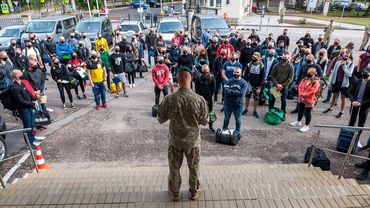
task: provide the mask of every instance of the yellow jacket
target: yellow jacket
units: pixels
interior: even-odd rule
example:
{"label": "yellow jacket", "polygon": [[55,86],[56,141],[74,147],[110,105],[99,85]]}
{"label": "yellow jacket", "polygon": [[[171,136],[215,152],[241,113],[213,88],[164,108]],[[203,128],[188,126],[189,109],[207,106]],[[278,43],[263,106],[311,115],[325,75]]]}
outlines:
{"label": "yellow jacket", "polygon": [[109,52],[109,47],[106,39],[102,37],[101,39],[97,39],[95,45],[97,53],[100,49],[100,45],[104,45],[104,48],[106,52]]}

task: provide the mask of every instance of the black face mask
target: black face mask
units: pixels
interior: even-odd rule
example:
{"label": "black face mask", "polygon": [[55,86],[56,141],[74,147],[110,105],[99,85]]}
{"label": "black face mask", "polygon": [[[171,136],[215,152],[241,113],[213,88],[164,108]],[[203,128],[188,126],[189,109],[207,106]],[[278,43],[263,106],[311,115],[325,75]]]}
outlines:
{"label": "black face mask", "polygon": [[84,44],[79,44],[79,48],[80,46],[82,49],[83,45]]}
{"label": "black face mask", "polygon": [[16,56],[20,56],[21,54],[22,53],[16,52]]}
{"label": "black face mask", "polygon": [[228,41],[224,41],[224,43],[226,46],[229,42]]}
{"label": "black face mask", "polygon": [[251,43],[246,43],[246,46],[251,46]]}
{"label": "black face mask", "polygon": [[236,79],[240,78],[240,75],[238,74],[233,74],[234,78]]}
{"label": "black face mask", "polygon": [[71,36],[69,37],[73,39],[74,37],[75,36]]}
{"label": "black face mask", "polygon": [[66,42],[64,41],[59,41],[62,43],[60,44],[64,44]]}
{"label": "black face mask", "polygon": [[286,63],[287,61],[288,63],[288,59],[284,58],[283,57],[282,62]]}
{"label": "black face mask", "polygon": [[78,57],[76,55],[72,55],[72,58],[76,59],[74,58]]}
{"label": "black face mask", "polygon": [[256,63],[258,60],[259,59],[252,59],[253,63]]}
{"label": "black face mask", "polygon": [[92,59],[96,59],[97,57],[97,55],[92,55],[91,57]]}
{"label": "black face mask", "polygon": [[221,53],[221,56],[224,57],[227,55],[225,53]]}
{"label": "black face mask", "polygon": [[322,38],[318,38],[318,41],[322,42],[320,41],[324,40]]}
{"label": "black face mask", "polygon": [[35,40],[35,37],[31,37],[30,40]]}
{"label": "black face mask", "polygon": [[103,52],[104,52],[104,49],[101,49],[98,51]]}
{"label": "black face mask", "polygon": [[308,64],[312,64],[312,60],[307,60],[306,63]]}
{"label": "black face mask", "polygon": [[3,60],[6,62],[8,59],[8,57],[4,57]]}
{"label": "black face mask", "polygon": [[322,56],[325,54],[320,52],[319,55]]}
{"label": "black face mask", "polygon": [[25,47],[30,48],[32,47],[32,45],[28,45]]}
{"label": "black face mask", "polygon": [[342,59],[344,60],[342,61],[347,61],[349,59],[346,57]]}
{"label": "black face mask", "polygon": [[38,69],[37,68],[37,65],[33,66],[30,67],[34,70]]}
{"label": "black face mask", "polygon": [[85,34],[83,37],[82,35],[82,38],[86,38]]}
{"label": "black face mask", "polygon": [[230,58],[231,62],[235,62],[237,60],[235,59],[231,59]]}
{"label": "black face mask", "polygon": [[363,80],[364,79],[368,79],[370,75],[370,73],[366,72],[363,72],[362,75]]}
{"label": "black face mask", "polygon": [[336,42],[333,44],[338,45],[339,45],[339,42]]}
{"label": "black face mask", "polygon": [[115,52],[118,53],[119,53],[119,49],[115,49]]}
{"label": "black face mask", "polygon": [[163,60],[159,60],[158,63],[160,65],[161,65],[165,62]]}
{"label": "black face mask", "polygon": [[307,74],[307,78],[309,78],[309,79],[313,77],[313,75],[311,74]]}
{"label": "black face mask", "polygon": [[13,43],[10,45],[15,46],[16,46],[16,43]]}
{"label": "black face mask", "polygon": [[369,48],[366,52],[370,54],[370,50]]}
{"label": "black face mask", "polygon": [[275,56],[272,54],[267,55],[271,58]]}

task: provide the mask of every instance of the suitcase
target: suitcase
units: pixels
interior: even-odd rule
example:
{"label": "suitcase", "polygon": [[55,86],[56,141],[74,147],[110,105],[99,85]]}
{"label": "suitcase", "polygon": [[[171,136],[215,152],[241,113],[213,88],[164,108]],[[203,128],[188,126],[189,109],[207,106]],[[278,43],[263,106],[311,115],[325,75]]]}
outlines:
{"label": "suitcase", "polygon": [[215,141],[218,143],[232,145],[236,145],[241,138],[241,135],[237,132],[235,130],[225,129],[227,130],[217,129],[216,133],[216,137]]}
{"label": "suitcase", "polygon": [[[312,165],[315,167],[319,167],[324,171],[329,171],[330,169],[330,161],[323,150],[321,149],[316,148],[314,156],[312,160]],[[308,163],[312,153],[313,146],[311,146],[307,148],[306,151],[304,158],[304,162],[307,163]]]}
{"label": "suitcase", "polygon": [[157,117],[158,111],[158,105],[154,105],[152,108],[152,115],[153,117]]}
{"label": "suitcase", "polygon": [[[336,145],[336,150],[340,151],[341,152],[347,152],[350,145],[351,141],[353,137],[356,132],[356,130],[347,128],[343,128],[340,132]],[[356,138],[356,140],[351,153],[354,153],[358,143],[360,135],[358,134]]]}

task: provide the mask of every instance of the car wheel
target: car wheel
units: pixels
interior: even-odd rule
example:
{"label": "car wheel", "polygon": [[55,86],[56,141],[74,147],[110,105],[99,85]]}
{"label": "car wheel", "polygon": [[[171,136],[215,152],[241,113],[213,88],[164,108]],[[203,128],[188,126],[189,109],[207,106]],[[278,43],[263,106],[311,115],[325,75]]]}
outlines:
{"label": "car wheel", "polygon": [[[7,153],[7,148],[4,138],[0,136],[0,161],[4,159],[5,157],[6,159]],[[0,163],[1,165],[1,161]]]}

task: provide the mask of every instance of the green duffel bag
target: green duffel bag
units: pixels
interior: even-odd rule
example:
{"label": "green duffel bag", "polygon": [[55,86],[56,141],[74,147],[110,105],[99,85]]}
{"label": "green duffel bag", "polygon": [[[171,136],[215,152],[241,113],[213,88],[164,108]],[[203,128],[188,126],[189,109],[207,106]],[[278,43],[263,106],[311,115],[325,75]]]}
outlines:
{"label": "green duffel bag", "polygon": [[273,125],[277,125],[286,118],[283,111],[278,108],[272,107],[274,108],[270,108],[268,112],[265,113],[265,115],[264,119],[267,124]]}

